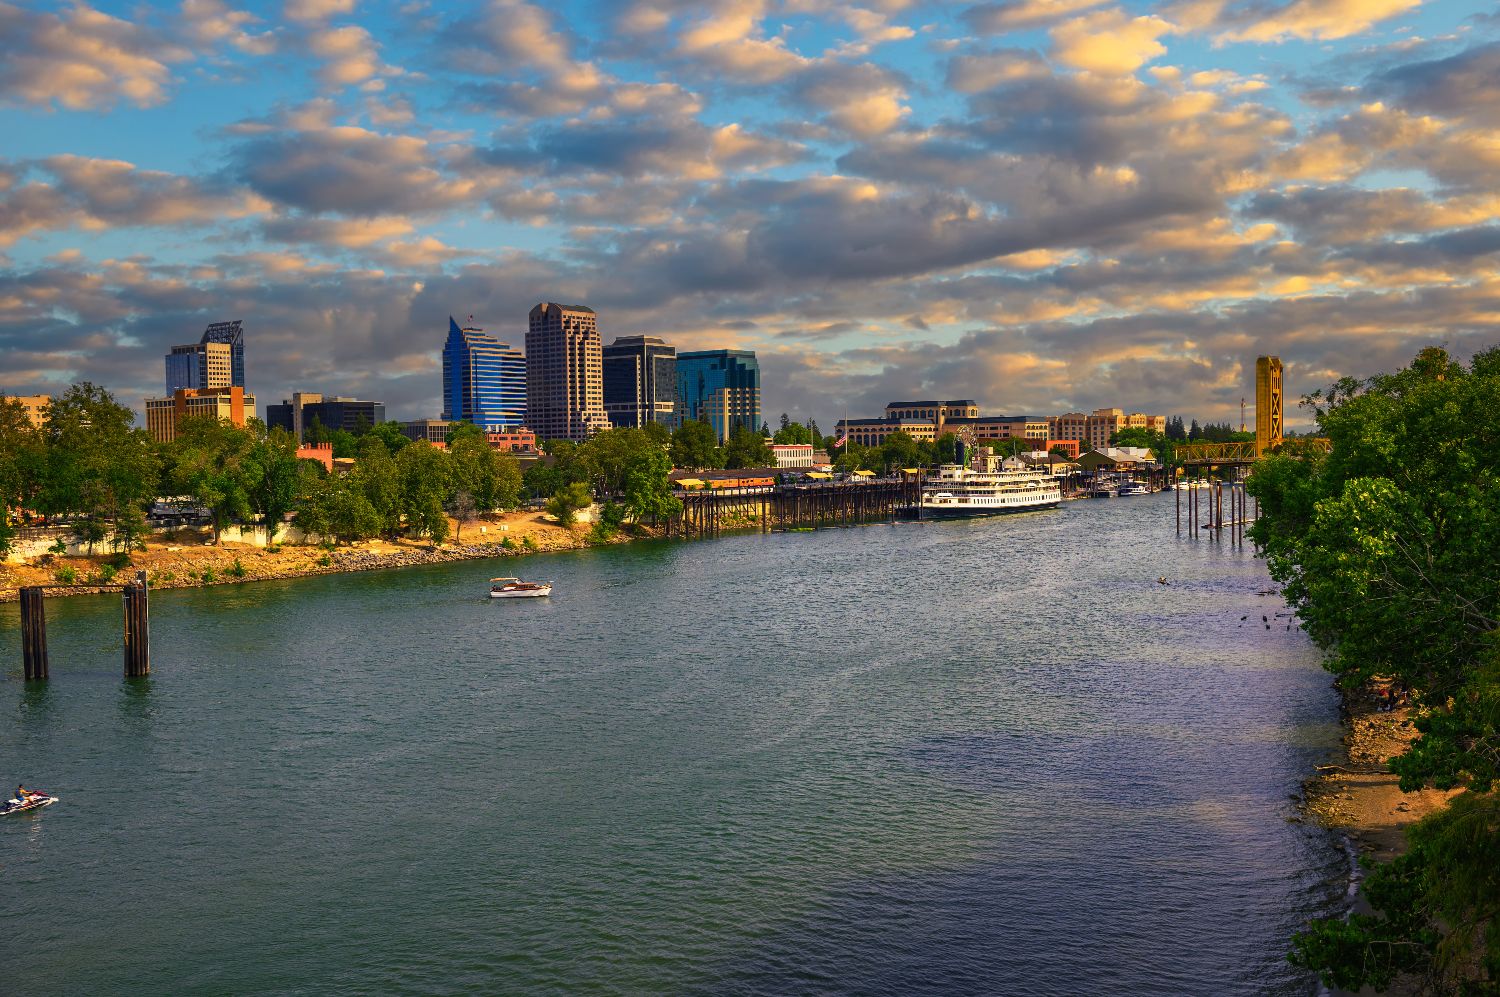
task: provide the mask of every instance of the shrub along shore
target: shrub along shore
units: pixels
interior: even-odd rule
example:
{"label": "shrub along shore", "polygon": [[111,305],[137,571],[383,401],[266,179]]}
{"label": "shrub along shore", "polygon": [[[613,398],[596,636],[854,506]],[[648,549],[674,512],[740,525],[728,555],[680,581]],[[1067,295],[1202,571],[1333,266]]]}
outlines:
{"label": "shrub along shore", "polygon": [[[1467,367],[1435,348],[1422,351],[1407,369],[1362,380],[1347,378],[1305,400],[1332,446],[1329,454],[1284,452],[1262,458],[1249,482],[1263,516],[1250,532],[1307,633],[1322,649],[1350,708],[1347,760],[1309,787],[1309,808],[1341,823],[1384,833],[1364,858],[1360,909],[1313,923],[1295,939],[1291,958],[1335,987],[1463,995],[1500,994],[1500,756],[1500,574],[1495,568],[1500,531],[1500,348],[1477,354]],[[1401,829],[1403,821],[1430,807],[1431,813]]]}

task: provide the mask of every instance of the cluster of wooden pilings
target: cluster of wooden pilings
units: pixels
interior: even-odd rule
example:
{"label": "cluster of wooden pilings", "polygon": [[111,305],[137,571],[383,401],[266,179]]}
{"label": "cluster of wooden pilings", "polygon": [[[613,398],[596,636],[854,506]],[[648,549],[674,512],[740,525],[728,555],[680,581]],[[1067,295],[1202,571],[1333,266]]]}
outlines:
{"label": "cluster of wooden pilings", "polygon": [[1258,500],[1248,495],[1241,468],[1236,467],[1230,480],[1213,479],[1205,482],[1206,487],[1196,487],[1176,490],[1176,526],[1179,537],[1183,534],[1185,524],[1188,537],[1196,540],[1201,536],[1222,543],[1227,536],[1231,547],[1242,547],[1245,542],[1245,528],[1255,522],[1259,517]]}
{"label": "cluster of wooden pilings", "polygon": [[908,514],[920,502],[920,481],[914,474],[899,480],[802,484],[756,489],[736,489],[719,492],[691,492],[681,495],[683,512],[668,524],[668,535],[688,538],[716,536],[726,528],[747,527],[766,532],[846,526],[894,520]]}
{"label": "cluster of wooden pilings", "polygon": [[[145,571],[140,571],[135,580],[123,584],[124,631],[124,675],[128,678],[145,677],[150,671],[149,636],[149,595]],[[49,668],[44,596],[46,586],[28,586],[20,590],[21,635],[24,679],[28,681],[49,679]]]}

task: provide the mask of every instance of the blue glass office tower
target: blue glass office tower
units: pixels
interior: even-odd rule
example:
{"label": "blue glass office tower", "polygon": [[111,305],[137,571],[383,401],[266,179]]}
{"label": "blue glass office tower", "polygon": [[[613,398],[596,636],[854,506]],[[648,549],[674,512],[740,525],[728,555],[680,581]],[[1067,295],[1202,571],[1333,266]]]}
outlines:
{"label": "blue glass office tower", "polygon": [[736,426],[758,431],[761,425],[760,371],[754,351],[728,350],[712,350],[680,353],[676,357],[677,395],[677,419],[708,421],[722,442],[726,442]]}
{"label": "blue glass office tower", "polygon": [[450,315],[449,334],[443,350],[443,420],[470,421],[487,430],[524,426],[526,409],[526,362],[521,352],[473,327],[459,327]]}

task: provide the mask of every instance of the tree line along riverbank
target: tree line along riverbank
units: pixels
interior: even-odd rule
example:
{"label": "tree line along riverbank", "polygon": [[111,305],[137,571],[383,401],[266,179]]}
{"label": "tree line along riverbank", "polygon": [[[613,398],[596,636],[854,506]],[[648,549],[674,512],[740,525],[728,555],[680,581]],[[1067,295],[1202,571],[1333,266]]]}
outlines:
{"label": "tree line along riverbank", "polygon": [[1315,922],[1294,939],[1291,958],[1337,988],[1481,996],[1500,993],[1500,748],[1500,572],[1495,571],[1500,526],[1500,348],[1478,353],[1466,367],[1434,347],[1394,374],[1344,379],[1305,400],[1332,447],[1327,454],[1267,456],[1257,463],[1248,488],[1260,501],[1261,517],[1250,532],[1305,630],[1323,650],[1348,708],[1345,764],[1330,767],[1308,787],[1308,808],[1334,824],[1357,829],[1369,846],[1357,910]]}

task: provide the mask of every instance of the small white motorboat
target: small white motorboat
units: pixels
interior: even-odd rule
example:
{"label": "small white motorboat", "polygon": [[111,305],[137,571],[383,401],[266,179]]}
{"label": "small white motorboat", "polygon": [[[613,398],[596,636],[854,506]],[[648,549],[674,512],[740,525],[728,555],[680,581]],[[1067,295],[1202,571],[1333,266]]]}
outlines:
{"label": "small white motorboat", "polygon": [[42,794],[32,794],[25,802],[15,798],[6,799],[4,806],[0,806],[0,816],[22,813],[37,810],[58,802],[58,797]]}
{"label": "small white motorboat", "polygon": [[490,598],[522,598],[550,596],[553,582],[527,582],[513,577],[491,578]]}

